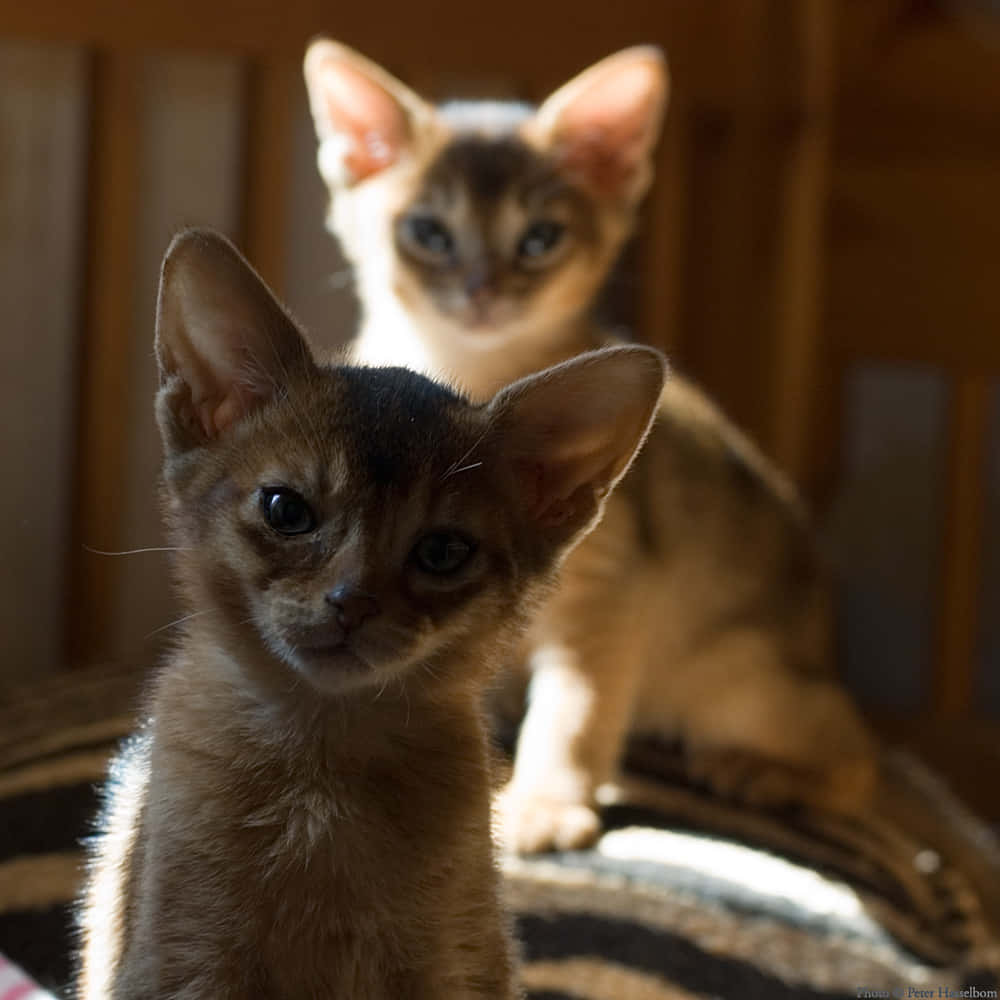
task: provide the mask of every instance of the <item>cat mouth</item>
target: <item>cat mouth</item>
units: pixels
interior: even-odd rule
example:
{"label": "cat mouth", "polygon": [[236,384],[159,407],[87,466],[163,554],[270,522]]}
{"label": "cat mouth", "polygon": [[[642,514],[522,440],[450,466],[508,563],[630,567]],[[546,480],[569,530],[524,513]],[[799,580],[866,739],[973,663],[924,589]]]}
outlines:
{"label": "cat mouth", "polygon": [[338,667],[345,667],[358,670],[369,670],[369,665],[343,641],[332,641],[327,643],[295,647],[297,655],[309,662],[320,662],[334,664]]}
{"label": "cat mouth", "polygon": [[346,671],[359,672],[371,670],[370,666],[351,646],[347,637],[342,635],[325,637],[316,637],[295,645],[295,654],[306,665]]}

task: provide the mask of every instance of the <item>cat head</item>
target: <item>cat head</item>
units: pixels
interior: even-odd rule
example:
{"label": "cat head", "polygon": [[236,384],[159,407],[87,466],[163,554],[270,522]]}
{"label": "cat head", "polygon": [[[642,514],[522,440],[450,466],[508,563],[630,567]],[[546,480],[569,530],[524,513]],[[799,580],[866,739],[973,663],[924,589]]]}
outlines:
{"label": "cat head", "polygon": [[522,621],[562,555],[599,518],[604,499],[628,466],[648,429],[664,378],[664,362],[657,352],[637,346],[593,353],[513,384],[482,407],[408,369],[318,365],[295,324],[236,250],[218,234],[191,230],[175,239],[163,261],[155,345],[161,375],[156,407],[165,449],[165,493],[183,591],[199,624],[279,677],[299,677],[328,693],[384,683],[420,663],[438,662],[462,643],[479,650]]}
{"label": "cat head", "polygon": [[434,107],[376,65],[341,44],[319,39],[310,46],[305,59],[305,75],[319,143],[318,165],[332,196],[328,223],[356,268],[363,298],[369,305],[390,288],[407,311],[425,325],[449,326],[455,336],[495,340],[558,327],[584,312],[594,299],[633,224],[635,210],[652,177],[652,156],[667,98],[667,73],[662,53],[649,45],[626,49],[595,64],[555,92],[536,109],[516,103],[463,102]]}

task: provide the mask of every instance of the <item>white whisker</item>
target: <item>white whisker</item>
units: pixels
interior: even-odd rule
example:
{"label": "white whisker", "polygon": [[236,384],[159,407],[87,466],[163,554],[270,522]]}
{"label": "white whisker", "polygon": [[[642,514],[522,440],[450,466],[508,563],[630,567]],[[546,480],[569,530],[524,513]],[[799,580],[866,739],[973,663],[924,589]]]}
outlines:
{"label": "white whisker", "polygon": [[215,612],[219,609],[213,608],[208,608],[185,615],[153,630],[143,637],[147,639],[160,632],[181,624],[196,617]]}
{"label": "white whisker", "polygon": [[83,544],[82,548],[89,553],[104,556],[121,556],[144,553],[160,552],[191,551],[188,548],[167,546],[159,547],[150,547],[138,548],[130,550],[114,551],[102,550]]}
{"label": "white whisker", "polygon": [[441,478],[441,482],[446,480],[458,472],[484,464],[482,462],[474,463],[470,465],[465,465],[476,449],[482,442],[490,431],[489,426],[480,435],[469,449],[455,462],[448,469]]}
{"label": "white whisker", "polygon": [[456,475],[462,472],[474,469],[480,467],[484,464],[482,460],[477,462],[468,464],[453,470],[448,475],[448,477]]}

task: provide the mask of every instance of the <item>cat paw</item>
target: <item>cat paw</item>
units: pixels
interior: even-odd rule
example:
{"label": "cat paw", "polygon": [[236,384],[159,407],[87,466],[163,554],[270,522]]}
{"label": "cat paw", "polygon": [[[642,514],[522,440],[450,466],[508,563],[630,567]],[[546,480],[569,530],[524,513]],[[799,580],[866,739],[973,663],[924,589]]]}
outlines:
{"label": "cat paw", "polygon": [[802,767],[735,749],[706,751],[694,756],[688,763],[692,777],[707,783],[719,797],[733,799],[755,807],[770,808],[806,806],[849,815],[857,813],[869,799],[875,774],[869,760],[844,761],[825,769]]}
{"label": "cat paw", "polygon": [[507,852],[523,854],[532,854],[555,850],[572,850],[585,848],[595,842],[600,833],[601,823],[598,815],[594,809],[582,803],[558,801],[531,794],[525,794],[509,787],[498,795],[496,810],[500,843]]}
{"label": "cat paw", "polygon": [[802,800],[804,791],[799,777],[775,762],[734,748],[701,753],[689,761],[689,769],[692,777],[705,783],[720,797],[740,801],[749,805],[765,808],[783,806]]}

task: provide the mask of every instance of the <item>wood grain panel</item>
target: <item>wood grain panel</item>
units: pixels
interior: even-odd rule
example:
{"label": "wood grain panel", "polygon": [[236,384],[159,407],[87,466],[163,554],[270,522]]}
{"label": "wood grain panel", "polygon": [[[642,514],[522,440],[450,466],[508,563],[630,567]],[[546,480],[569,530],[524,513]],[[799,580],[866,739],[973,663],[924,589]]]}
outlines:
{"label": "wood grain panel", "polygon": [[[715,38],[696,40],[685,27],[691,5],[686,0],[652,3],[641,0],[622,0],[611,17],[605,3],[587,2],[539,4],[533,0],[513,0],[503,5],[485,5],[475,8],[474,44],[470,44],[469,11],[446,0],[426,0],[419,4],[397,4],[380,14],[365,4],[332,6],[323,0],[218,0],[210,4],[187,0],[170,3],[135,3],[130,0],[57,0],[39,5],[5,4],[0,12],[0,36],[80,41],[121,49],[133,47],[197,47],[300,58],[308,40],[316,34],[332,34],[391,66],[406,66],[417,52],[422,65],[446,64],[457,73],[508,73],[513,52],[518,62],[552,75],[552,84],[616,48],[643,41],[677,42],[678,59],[694,73]],[[708,3],[716,36],[732,18],[725,2]],[[723,77],[730,53],[715,47],[713,86]],[[692,40],[700,52],[691,52]]]}
{"label": "wood grain panel", "polygon": [[671,359],[680,353],[682,341],[681,323],[684,229],[687,222],[688,168],[690,131],[684,100],[673,99],[670,103],[656,164],[656,177],[642,210],[639,228],[639,261],[642,270],[638,287],[637,334],[640,340],[665,351]]}
{"label": "wood grain panel", "polygon": [[731,26],[734,63],[742,67],[745,97],[734,109],[698,104],[692,111],[688,241],[684,290],[684,355],[691,369],[734,418],[798,476],[806,472],[810,393],[818,339],[821,238],[831,111],[831,4],[819,0],[800,4],[764,3],[742,5],[742,17]]}
{"label": "wood grain panel", "polygon": [[245,138],[242,220],[242,246],[253,265],[280,295],[284,292],[286,248],[288,233],[288,187],[291,175],[294,117],[299,91],[303,88],[299,61],[280,57],[253,57],[246,66],[243,110]]}
{"label": "wood grain panel", "polygon": [[0,42],[0,273],[0,447],[5,475],[0,501],[0,629],[4,654],[0,662],[0,683],[33,679],[60,666],[63,659],[63,637],[59,624],[66,611],[66,563],[71,502],[76,384],[74,363],[82,273],[83,193],[86,158],[86,58],[74,47]]}
{"label": "wood grain panel", "polygon": [[[242,82],[239,60],[210,53],[172,52],[153,54],[143,59],[138,84],[142,113],[142,127],[137,156],[139,202],[134,211],[135,257],[128,358],[127,391],[118,403],[118,418],[125,428],[125,457],[119,476],[122,505],[119,549],[158,547],[165,542],[158,494],[162,452],[152,404],[158,381],[152,347],[157,289],[161,259],[174,231],[185,225],[212,226],[234,237],[238,233],[242,187],[243,139],[240,103]],[[170,575],[170,556],[162,552],[149,552],[109,559],[118,581],[108,643],[111,656],[147,667],[174,633],[166,625],[178,616]]]}
{"label": "wood grain panel", "polygon": [[91,74],[91,142],[87,202],[89,212],[86,245],[87,274],[83,332],[79,347],[80,392],[77,425],[75,513],[69,558],[71,569],[67,647],[71,664],[102,660],[107,654],[118,578],[115,564],[84,549],[116,550],[121,547],[122,483],[125,470],[126,433],[121,401],[127,397],[136,255],[137,159],[141,135],[138,61],[132,54],[100,52],[93,55]]}
{"label": "wood grain panel", "polygon": [[978,368],[1000,372],[1000,284],[997,280],[995,248],[1000,245],[1000,201],[996,196],[1000,157],[983,156],[975,160],[916,159],[839,162],[833,182],[826,319],[833,348],[842,355],[934,364],[948,368]]}
{"label": "wood grain panel", "polygon": [[983,374],[966,374],[957,380],[951,405],[949,467],[946,485],[946,517],[942,548],[942,564],[937,658],[933,689],[933,709],[945,718],[958,718],[975,713],[972,702],[978,660],[976,642],[978,636],[982,577],[988,438],[991,392],[990,380]]}
{"label": "wood grain panel", "polygon": [[774,345],[770,419],[767,435],[773,456],[792,477],[812,491],[816,484],[806,482],[813,464],[810,451],[814,444],[811,434],[816,414],[814,401],[819,353],[825,217],[832,129],[833,65],[833,10],[824,0],[809,0],[800,4],[798,18],[786,22],[794,31],[793,43],[788,46],[798,59],[803,117],[789,137],[778,172],[776,259],[773,309]]}

